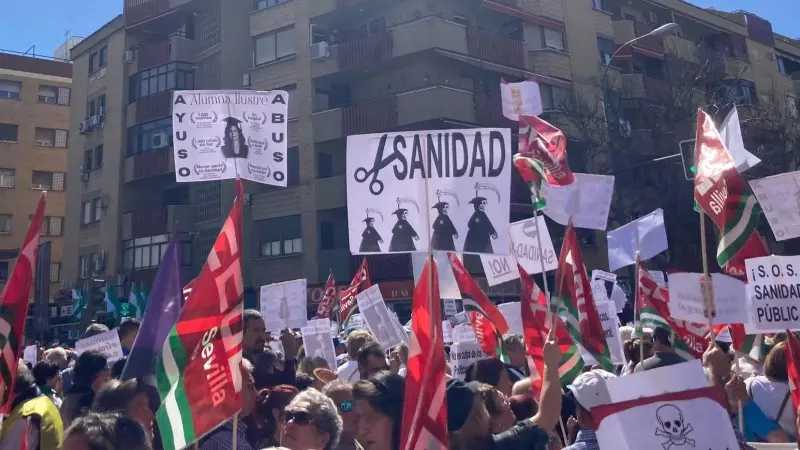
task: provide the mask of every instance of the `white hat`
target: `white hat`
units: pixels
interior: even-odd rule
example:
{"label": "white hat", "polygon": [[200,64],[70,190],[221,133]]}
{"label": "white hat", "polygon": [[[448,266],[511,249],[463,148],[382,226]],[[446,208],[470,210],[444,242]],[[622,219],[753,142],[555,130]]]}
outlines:
{"label": "white hat", "polygon": [[617,378],[613,373],[600,369],[596,369],[581,374],[567,387],[573,394],[576,401],[585,409],[589,410],[597,406],[611,403],[610,395],[606,386],[606,379]]}

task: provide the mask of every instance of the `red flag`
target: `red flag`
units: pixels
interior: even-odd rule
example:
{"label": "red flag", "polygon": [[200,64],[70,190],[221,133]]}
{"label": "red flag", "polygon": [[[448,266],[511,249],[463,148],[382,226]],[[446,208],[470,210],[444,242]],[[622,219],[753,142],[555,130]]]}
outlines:
{"label": "red flag", "polygon": [[502,344],[501,342],[502,336],[488,318],[476,311],[469,311],[469,315],[472,327],[476,337],[477,341],[484,353],[495,356],[505,362],[509,362],[507,356],[502,351]]}
{"label": "red flag", "polygon": [[567,164],[567,154],[566,150],[567,140],[562,131],[536,116],[519,116],[520,127],[519,132],[519,153],[526,157],[530,157],[539,161],[543,164],[547,183],[556,186],[571,185],[574,181],[574,176]]}
{"label": "red flag", "polygon": [[797,412],[800,407],[800,379],[800,341],[792,331],[786,330],[787,339],[786,344],[786,355],[789,385],[793,407],[793,411]]}
{"label": "red flag", "polygon": [[8,281],[0,295],[0,347],[2,347],[2,360],[0,360],[0,392],[2,399],[0,406],[0,414],[9,414],[13,400],[18,363],[21,353],[31,290],[33,284],[39,243],[40,229],[46,203],[46,195],[42,193],[36,210],[28,229],[15,266]]}
{"label": "red flag", "polygon": [[492,303],[470,275],[454,253],[448,253],[449,260],[454,273],[457,284],[462,295],[463,306],[465,311],[475,311],[481,314],[488,319],[492,326],[496,329],[500,336],[508,333],[509,327],[504,317],[497,307]]}
{"label": "red flag", "polygon": [[444,346],[442,338],[442,322],[437,271],[432,258],[428,258],[414,292],[412,308],[412,331],[410,339],[402,422],[401,450],[447,450],[447,412],[445,402],[445,369]]}
{"label": "red flag", "polygon": [[327,280],[324,290],[324,294],[317,310],[317,318],[322,319],[331,317],[331,313],[333,309],[337,291],[336,289],[334,276],[331,271]]}
{"label": "red flag", "polygon": [[358,308],[356,295],[372,286],[370,278],[368,263],[365,256],[360,267],[354,276],[349,287],[343,292],[340,301],[340,319],[342,328],[346,328],[351,316],[357,312]]}
{"label": "red flag", "polygon": [[566,311],[567,319],[567,327],[575,342],[582,344],[585,349],[590,352],[601,365],[608,370],[613,370],[613,365],[599,314],[597,310],[573,225],[571,220],[564,235],[557,273],[557,290],[560,300]]}

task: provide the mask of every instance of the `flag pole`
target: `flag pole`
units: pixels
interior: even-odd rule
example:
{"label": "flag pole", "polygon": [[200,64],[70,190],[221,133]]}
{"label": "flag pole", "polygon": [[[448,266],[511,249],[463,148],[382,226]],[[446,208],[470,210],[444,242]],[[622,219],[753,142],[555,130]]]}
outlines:
{"label": "flag pole", "polygon": [[[537,243],[539,250],[539,260],[541,267],[541,275],[542,273],[544,291],[547,299],[549,308],[552,311],[551,299],[545,267],[544,256],[542,252],[542,244],[538,220],[539,216],[535,206],[539,201],[539,197],[538,192],[532,192],[532,197],[534,212],[533,210],[534,217],[535,229],[537,237]],[[551,328],[555,326],[555,315],[551,314]]]}
{"label": "flag pole", "polygon": [[238,417],[238,413],[234,415],[233,420],[232,441],[232,450],[237,450],[238,428],[238,423],[239,419]]}
{"label": "flag pole", "polygon": [[703,272],[701,282],[701,291],[705,308],[705,314],[708,320],[709,334],[711,345],[716,346],[715,337],[713,329],[713,325],[715,313],[713,291],[713,285],[710,280],[709,275],[707,252],[706,225],[705,213],[701,210],[699,211],[700,223],[701,245]]}
{"label": "flag pole", "polygon": [[644,359],[644,337],[643,326],[641,318],[641,309],[639,305],[640,286],[639,277],[641,265],[640,240],[638,225],[636,222],[634,227],[635,243],[635,268],[634,311],[636,326],[641,334],[640,338],[639,355],[640,359],[638,363],[642,364],[642,370],[645,370],[643,363]]}

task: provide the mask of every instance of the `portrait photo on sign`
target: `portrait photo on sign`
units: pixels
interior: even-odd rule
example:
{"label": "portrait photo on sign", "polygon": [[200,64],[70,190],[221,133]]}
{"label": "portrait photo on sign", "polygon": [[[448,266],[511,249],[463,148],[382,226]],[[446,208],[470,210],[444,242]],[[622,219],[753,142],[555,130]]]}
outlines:
{"label": "portrait photo on sign", "polygon": [[433,250],[477,254],[509,254],[508,220],[510,209],[511,135],[509,129],[466,129],[452,130],[417,131],[348,136],[347,149],[347,192],[350,251],[355,254],[426,252],[430,241]]}
{"label": "portrait photo on sign", "polygon": [[174,91],[173,96],[173,131],[172,142],[174,151],[176,182],[188,182],[241,178],[259,183],[285,187],[287,183],[287,121],[289,94],[285,91]]}

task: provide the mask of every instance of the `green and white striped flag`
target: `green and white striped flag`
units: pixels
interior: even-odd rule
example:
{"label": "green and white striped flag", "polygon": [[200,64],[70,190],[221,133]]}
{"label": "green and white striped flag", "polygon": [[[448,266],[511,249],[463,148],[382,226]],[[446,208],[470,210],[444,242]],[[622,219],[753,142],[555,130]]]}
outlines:
{"label": "green and white striped flag", "polygon": [[80,290],[76,289],[72,289],[72,300],[73,300],[71,317],[75,320],[81,320],[83,312],[87,308],[87,303],[84,294]]}

